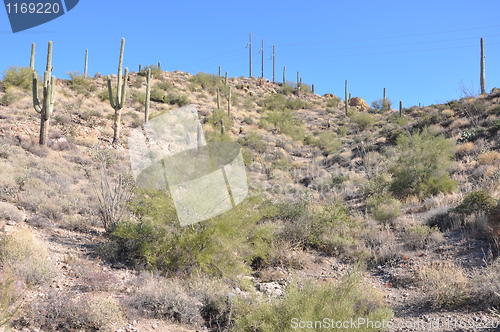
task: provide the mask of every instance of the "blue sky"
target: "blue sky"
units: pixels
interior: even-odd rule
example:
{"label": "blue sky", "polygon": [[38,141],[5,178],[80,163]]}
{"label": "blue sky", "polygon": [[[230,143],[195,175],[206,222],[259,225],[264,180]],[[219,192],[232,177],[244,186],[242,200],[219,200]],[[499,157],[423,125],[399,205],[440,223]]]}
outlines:
{"label": "blue sky", "polygon": [[68,78],[67,72],[83,71],[85,49],[89,49],[89,73],[116,74],[121,37],[127,38],[124,65],[136,71],[139,64],[155,64],[161,60],[163,70],[217,73],[219,65],[232,76],[249,76],[249,62],[247,45],[250,31],[253,35],[253,76],[261,76],[261,40],[265,39],[265,78],[272,79],[272,45],[276,45],[276,79],[281,82],[283,66],[287,65],[287,78],[294,81],[298,70],[305,83],[315,84],[317,94],[332,93],[342,97],[344,93],[344,81],[348,79],[351,95],[362,97],[369,103],[382,97],[383,88],[387,87],[387,95],[395,104],[402,99],[405,106],[445,102],[462,96],[461,85],[475,92],[479,90],[479,37],[485,37],[486,71],[487,90],[500,85],[500,2],[493,0],[474,2],[469,0],[369,1],[188,1],[153,0],[149,1],[81,0],[74,9],[62,17],[24,32],[12,34],[5,10],[0,9],[0,72],[12,65],[28,66],[31,43],[37,43],[36,69],[43,71],[48,40],[54,41],[54,71],[57,77]]}

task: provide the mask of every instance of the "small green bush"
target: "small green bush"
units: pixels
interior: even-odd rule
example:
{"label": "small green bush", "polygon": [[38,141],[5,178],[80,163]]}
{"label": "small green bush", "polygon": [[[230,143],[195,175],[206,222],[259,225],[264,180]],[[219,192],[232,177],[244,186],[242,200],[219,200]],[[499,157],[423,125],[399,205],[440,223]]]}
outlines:
{"label": "small green bush", "polygon": [[456,182],[451,179],[447,170],[451,165],[454,154],[454,145],[452,141],[441,136],[433,136],[426,128],[422,132],[418,132],[411,135],[400,135],[397,140],[397,145],[400,152],[398,159],[390,169],[393,174],[393,180],[390,186],[390,191],[398,197],[403,197],[414,194],[420,197],[424,197],[430,195],[435,195],[441,192],[450,192],[456,188]]}
{"label": "small green bush", "polygon": [[90,97],[90,92],[92,92],[96,91],[97,87],[98,86],[94,85],[91,78],[85,78],[84,76],[77,72],[72,72],[74,73],[68,73],[71,79],[69,81],[69,87],[73,90],[77,92],[79,94],[83,94],[88,97],[89,95]]}
{"label": "small green bush", "polygon": [[497,206],[497,201],[493,198],[486,192],[483,190],[479,190],[477,191],[473,191],[467,194],[462,201],[453,211],[461,214],[468,215],[482,213],[482,212],[486,213],[490,211]]}
{"label": "small green bush", "polygon": [[340,101],[340,98],[336,97],[332,98],[330,98],[327,102],[326,106],[328,107],[335,108],[337,107]]}
{"label": "small green bush", "polygon": [[392,103],[387,97],[384,101],[384,99],[380,99],[373,102],[372,103],[372,108],[374,108],[376,110],[382,111],[389,110],[392,104]]}
{"label": "small green bush", "polygon": [[363,131],[367,128],[371,127],[375,122],[375,120],[374,116],[368,113],[364,112],[354,112],[350,117],[352,121],[358,125],[361,131]]}
{"label": "small green bush", "polygon": [[173,93],[169,93],[168,95],[164,96],[164,102],[173,105],[177,104],[180,107],[184,106],[190,103],[189,96],[185,94]]}
{"label": "small green bush", "polygon": [[331,131],[325,131],[320,133],[317,137],[311,136],[306,136],[304,139],[304,143],[313,145],[318,147],[322,150],[325,155],[331,154],[337,151],[342,145],[342,143],[335,133]]}
{"label": "small green bush", "polygon": [[22,67],[12,66],[3,72],[2,84],[5,91],[9,86],[14,86],[22,88],[24,90],[28,91],[32,89],[33,71],[28,67]]}
{"label": "small green bush", "polygon": [[[393,315],[392,311],[384,305],[384,301],[379,293],[364,284],[362,273],[355,271],[347,274],[338,284],[318,281],[292,282],[287,286],[285,295],[281,298],[269,300],[265,299],[249,304],[242,302],[237,306],[234,332],[249,332],[253,331],[268,332],[285,332],[297,329],[301,326],[304,331],[323,331],[334,329],[336,321],[357,321],[361,318],[367,321],[378,322],[391,319]],[[343,329],[347,331],[382,331],[382,329],[375,329],[365,325]]]}
{"label": "small green bush", "polygon": [[276,129],[278,129],[280,133],[287,135],[291,137],[295,140],[300,140],[304,139],[305,135],[305,128],[302,121],[296,117],[293,111],[285,108],[281,111],[277,110],[269,112],[266,118],[263,120],[274,125]]}
{"label": "small green bush", "polygon": [[150,69],[151,69],[151,75],[153,78],[160,79],[163,77],[163,71],[155,65],[153,65],[155,64],[146,66],[137,74],[140,76],[144,76],[144,78],[147,74],[147,70]]}
{"label": "small green bush", "polygon": [[272,224],[259,223],[262,217],[253,198],[249,199],[221,215],[188,227],[179,227],[172,199],[162,191],[148,190],[141,190],[137,195],[136,199],[131,205],[131,209],[139,222],[123,222],[118,224],[111,234],[111,243],[103,250],[110,258],[149,269],[173,273],[189,274],[197,271],[230,279],[239,274],[249,273],[251,262],[258,257],[265,260],[273,234]]}
{"label": "small green bush", "polygon": [[379,195],[381,194],[370,197],[367,201],[367,205],[369,209],[372,214],[374,219],[384,224],[389,224],[396,218],[402,214],[401,208],[403,204],[398,200],[388,195]]}
{"label": "small green bush", "polygon": [[188,88],[192,91],[200,90],[204,90],[208,91],[211,95],[215,95],[218,88],[221,91],[226,91],[227,89],[223,83],[221,78],[216,75],[204,73],[201,72],[191,77],[187,80],[191,83]]}

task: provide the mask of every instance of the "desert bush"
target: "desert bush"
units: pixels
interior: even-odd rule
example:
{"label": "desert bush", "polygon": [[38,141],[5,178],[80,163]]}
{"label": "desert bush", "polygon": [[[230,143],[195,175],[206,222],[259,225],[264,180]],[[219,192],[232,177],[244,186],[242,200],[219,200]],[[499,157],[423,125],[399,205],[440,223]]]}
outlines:
{"label": "desert bush", "polygon": [[411,250],[424,249],[431,246],[442,243],[444,240],[442,234],[437,227],[430,227],[426,225],[417,225],[406,228],[403,234],[404,242],[406,248]]}
{"label": "desert bush", "polygon": [[27,306],[31,325],[40,328],[50,330],[63,330],[68,331],[75,330],[96,331],[113,331],[124,323],[124,315],[116,301],[89,293],[82,296],[77,297],[72,293],[65,291],[56,291],[52,291],[42,300],[30,302]]}
{"label": "desert bush", "polygon": [[27,216],[13,205],[9,203],[4,202],[0,202],[0,220],[10,220],[17,223],[24,221],[26,217]]}
{"label": "desert bush", "polygon": [[26,91],[30,91],[32,86],[33,71],[28,67],[22,67],[12,66],[3,72],[2,83],[4,90],[12,86],[19,87]]}
{"label": "desert bush", "polygon": [[147,74],[147,70],[150,69],[151,69],[151,76],[156,79],[162,79],[163,77],[163,72],[161,68],[158,68],[158,66],[153,64],[154,65],[149,65],[142,68],[142,70],[138,72],[138,75],[141,76],[145,77]]}
{"label": "desert bush", "polygon": [[199,72],[195,75],[189,78],[188,80],[190,83],[189,88],[192,92],[200,89],[208,91],[211,95],[215,95],[217,90],[223,91],[228,90],[222,82],[222,78],[221,78],[216,75]]}
{"label": "desert bush", "polygon": [[454,153],[453,142],[441,136],[434,136],[425,129],[421,132],[414,133],[411,135],[400,135],[397,140],[397,145],[400,152],[397,162],[389,169],[393,174],[394,178],[390,186],[390,191],[399,197],[405,197],[413,194],[422,197],[438,194],[440,192],[450,192],[456,188],[456,183],[451,179],[447,170],[451,166]]}
{"label": "desert bush", "polygon": [[466,303],[469,295],[468,284],[467,278],[462,268],[451,261],[438,260],[421,264],[417,266],[416,271],[417,282],[425,294],[424,301],[433,308],[449,308],[460,307]]}
{"label": "desert bush", "polygon": [[5,93],[4,94],[0,99],[0,105],[5,106],[9,106],[23,97],[24,93],[18,93],[20,92],[15,90],[17,89],[11,86],[5,89]]}
{"label": "desert bush", "polygon": [[327,102],[326,106],[328,107],[335,108],[337,107],[340,101],[340,98],[336,97],[332,98],[330,98]]}
{"label": "desert bush", "polygon": [[358,249],[359,243],[356,238],[357,228],[356,222],[349,216],[347,208],[339,200],[329,201],[316,209],[312,209],[309,203],[302,198],[296,201],[278,204],[279,211],[275,217],[282,220],[284,223],[283,227],[278,234],[279,238],[290,243],[293,246],[298,247],[315,249],[329,255],[350,255]]}
{"label": "desert bush", "polygon": [[26,289],[25,284],[14,275],[10,269],[8,267],[0,269],[0,327],[9,327],[11,320],[21,308],[23,304],[23,300],[22,295]]}
{"label": "desert bush", "polygon": [[184,324],[196,325],[200,324],[203,320],[200,313],[201,303],[195,298],[189,295],[179,281],[168,279],[158,276],[144,276],[138,280],[139,285],[133,289],[135,291],[124,300],[126,306],[133,309],[137,315],[158,319],[169,319]]}
{"label": "desert bush", "polygon": [[91,185],[98,207],[98,212],[104,228],[108,231],[112,229],[127,216],[128,209],[128,205],[133,195],[133,191],[135,186],[133,178],[130,174],[113,174],[109,168],[110,162],[102,159],[99,167],[97,176],[93,177],[90,172],[86,172],[91,181]]}
{"label": "desert bush", "polygon": [[28,284],[42,284],[49,280],[53,275],[53,271],[52,266],[49,260],[48,250],[34,236],[29,229],[22,228],[0,239],[0,261],[4,267],[10,268],[15,275],[21,278]]}
{"label": "desert bush", "polygon": [[462,201],[457,207],[453,209],[453,212],[466,215],[485,213],[489,212],[497,205],[497,201],[489,195],[486,191],[482,190],[474,191],[469,193],[464,197]]}
{"label": "desert bush", "polygon": [[375,122],[375,120],[374,116],[368,113],[364,112],[354,112],[350,117],[352,121],[358,125],[361,131],[363,131],[367,128],[371,127]]}
{"label": "desert bush", "polygon": [[342,145],[341,141],[334,132],[330,131],[325,131],[316,136],[307,135],[304,139],[304,143],[313,145],[318,147],[322,150],[325,155],[328,155],[336,152]]}
{"label": "desert bush", "polygon": [[272,94],[269,96],[261,102],[258,104],[261,105],[265,110],[274,111],[284,111],[286,107],[287,100],[285,96],[280,94]]}
{"label": "desert bush", "polygon": [[372,102],[372,108],[374,108],[376,110],[382,111],[389,110],[392,104],[392,102],[387,98],[385,99],[379,99],[375,101]]}
{"label": "desert bush", "polygon": [[163,98],[165,103],[167,103],[171,105],[175,105],[176,104],[180,107],[184,106],[190,103],[189,96],[185,94],[175,93],[170,93]]}
{"label": "desert bush", "polygon": [[296,98],[290,98],[292,99],[288,99],[285,105],[285,107],[290,109],[295,110],[303,109],[307,107],[307,102],[302,99]]}
{"label": "desert bush", "polygon": [[255,131],[251,131],[246,135],[238,140],[239,143],[252,149],[256,152],[259,153],[263,153],[265,152],[267,147],[261,135],[260,135]]}
{"label": "desert bush", "polygon": [[373,218],[383,224],[390,224],[396,218],[402,214],[401,208],[403,204],[398,200],[394,198],[389,195],[378,194],[370,197],[367,201],[367,206],[372,214]]}
{"label": "desert bush", "polygon": [[93,82],[91,78],[85,77],[81,74],[78,72],[75,72],[67,74],[70,76],[69,85],[70,88],[75,91],[79,94],[83,94],[87,97],[90,96],[90,92],[92,92],[96,91],[97,87],[97,85],[93,84]]}
{"label": "desert bush", "polygon": [[207,273],[230,278],[239,273],[247,272],[252,261],[258,257],[265,260],[268,254],[269,244],[273,236],[273,225],[259,222],[262,217],[253,199],[249,199],[223,214],[206,221],[198,223],[191,227],[179,227],[172,199],[161,191],[149,190],[141,190],[131,204],[132,211],[139,222],[126,221],[119,223],[111,234],[111,244],[108,248],[108,254],[113,259],[122,261],[131,265],[142,266],[152,270],[169,271],[173,273],[191,273],[197,271],[203,271]]}
{"label": "desert bush", "polygon": [[280,133],[287,135],[291,137],[295,140],[302,140],[305,136],[305,128],[302,121],[296,117],[293,111],[285,108],[281,111],[276,110],[269,112],[266,118],[261,121],[261,125],[266,123],[270,123],[274,125],[276,129],[278,129]]}
{"label": "desert bush", "polygon": [[[322,325],[308,326],[307,330],[325,330],[336,327],[332,321],[347,321],[351,319],[357,321],[359,317],[372,321],[380,321],[392,318],[392,312],[383,303],[381,295],[374,290],[366,288],[362,281],[362,274],[356,271],[349,274],[338,283],[334,284],[327,282],[308,281],[302,282],[291,282],[286,288],[286,293],[282,298],[261,300],[251,304],[245,304],[242,300],[239,304],[236,314],[234,331],[284,332],[298,327],[300,321],[310,321],[314,323],[324,318],[329,318],[321,321]],[[357,328],[347,328],[346,331],[371,330],[374,329],[364,326]],[[298,324],[295,328],[293,324]]]}

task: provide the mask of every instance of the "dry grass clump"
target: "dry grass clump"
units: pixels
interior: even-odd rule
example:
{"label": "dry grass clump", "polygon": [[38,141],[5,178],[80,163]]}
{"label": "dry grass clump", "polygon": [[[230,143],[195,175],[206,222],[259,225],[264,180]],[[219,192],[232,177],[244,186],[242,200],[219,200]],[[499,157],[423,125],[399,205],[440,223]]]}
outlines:
{"label": "dry grass clump", "polygon": [[126,306],[132,310],[135,315],[152,318],[163,319],[169,319],[180,323],[193,325],[200,324],[203,320],[200,311],[202,303],[188,294],[180,282],[168,279],[158,276],[148,276],[146,275],[138,278],[135,282],[138,284],[134,291],[129,297],[124,300]]}
{"label": "dry grass clump", "polygon": [[54,271],[53,266],[49,258],[49,254],[47,248],[38,240],[35,237],[29,229],[25,228],[21,228],[0,238],[0,261],[4,267],[9,267],[15,275],[21,278],[28,284],[42,284],[48,281],[53,275]]}
{"label": "dry grass clump", "polygon": [[48,294],[42,299],[37,299],[27,304],[26,309],[28,321],[32,327],[36,327],[52,331],[73,331],[77,330],[82,331],[103,331],[110,332],[114,331],[125,322],[123,313],[119,305],[116,300],[91,293],[85,294],[81,296],[65,291],[59,291],[51,288]]}
{"label": "dry grass clump", "polygon": [[440,260],[424,263],[416,266],[415,271],[419,286],[424,292],[424,302],[434,308],[442,308],[457,307],[466,303],[469,295],[468,280],[463,269],[452,261]]}
{"label": "dry grass clump", "polygon": [[11,204],[6,202],[0,202],[0,220],[6,220],[14,222],[20,222],[24,221],[26,217],[24,213]]}
{"label": "dry grass clump", "polygon": [[480,154],[478,157],[478,162],[483,165],[488,165],[499,164],[500,162],[500,153],[496,151],[490,151]]}
{"label": "dry grass clump", "polygon": [[422,249],[438,245],[445,241],[443,235],[437,227],[430,227],[426,225],[415,225],[407,228],[402,235],[404,244],[407,249],[412,250]]}

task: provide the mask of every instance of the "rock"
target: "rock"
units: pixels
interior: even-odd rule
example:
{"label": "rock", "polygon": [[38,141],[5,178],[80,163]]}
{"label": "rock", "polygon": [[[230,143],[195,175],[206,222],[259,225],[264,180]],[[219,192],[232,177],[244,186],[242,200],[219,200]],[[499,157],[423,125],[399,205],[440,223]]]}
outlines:
{"label": "rock", "polygon": [[370,108],[370,107],[366,101],[359,97],[354,97],[350,99],[349,106],[353,106],[361,108],[361,110],[366,110]]}
{"label": "rock", "polygon": [[323,97],[331,99],[338,98],[334,95],[335,94],[327,93],[323,95]]}
{"label": "rock", "polygon": [[94,75],[94,77],[92,78],[97,79],[98,79],[102,77],[102,74],[98,72]]}

